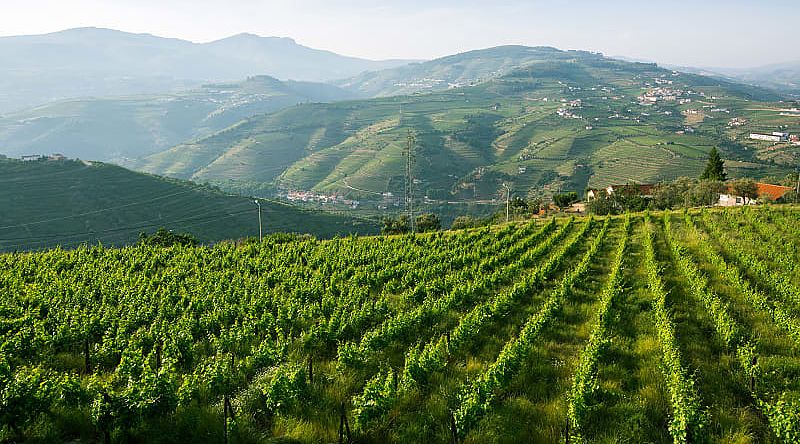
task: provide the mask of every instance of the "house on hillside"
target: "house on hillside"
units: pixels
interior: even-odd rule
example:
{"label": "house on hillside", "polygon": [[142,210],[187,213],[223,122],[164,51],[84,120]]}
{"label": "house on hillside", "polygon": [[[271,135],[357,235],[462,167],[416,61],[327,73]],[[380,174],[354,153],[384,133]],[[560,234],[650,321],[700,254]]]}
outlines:
{"label": "house on hillside", "polygon": [[591,201],[599,197],[612,196],[615,194],[638,193],[640,197],[652,198],[656,184],[627,184],[625,185],[611,185],[603,189],[588,189],[586,201]]}
{"label": "house on hillside", "polygon": [[45,158],[45,156],[37,154],[35,155],[22,155],[20,159],[24,162],[37,161],[41,160]]}
{"label": "house on hillside", "polygon": [[789,134],[784,132],[774,132],[770,134],[760,133],[750,133],[750,139],[755,140],[767,141],[772,142],[784,142],[789,140]]}
{"label": "house on hillside", "polygon": [[776,201],[782,198],[794,188],[782,186],[763,183],[756,183],[758,198],[752,198],[735,195],[732,185],[728,187],[727,194],[721,194],[717,206],[733,206],[754,205],[758,203],[758,199],[770,201]]}

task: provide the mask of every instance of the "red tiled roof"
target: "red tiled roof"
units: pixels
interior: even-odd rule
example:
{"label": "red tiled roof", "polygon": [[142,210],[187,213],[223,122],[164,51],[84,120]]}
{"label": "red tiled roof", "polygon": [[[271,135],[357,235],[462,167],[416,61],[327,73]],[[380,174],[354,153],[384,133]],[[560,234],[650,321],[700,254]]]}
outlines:
{"label": "red tiled roof", "polygon": [[[766,197],[773,201],[781,198],[788,192],[793,190],[793,188],[784,186],[770,184],[764,183],[756,183],[757,191],[757,197]],[[728,185],[727,189],[729,194],[736,195],[732,185]]]}
{"label": "red tiled roof", "polygon": [[758,193],[759,197],[763,196],[767,196],[772,200],[777,200],[781,198],[788,192],[792,190],[792,188],[783,186],[769,184],[763,183],[757,183]]}

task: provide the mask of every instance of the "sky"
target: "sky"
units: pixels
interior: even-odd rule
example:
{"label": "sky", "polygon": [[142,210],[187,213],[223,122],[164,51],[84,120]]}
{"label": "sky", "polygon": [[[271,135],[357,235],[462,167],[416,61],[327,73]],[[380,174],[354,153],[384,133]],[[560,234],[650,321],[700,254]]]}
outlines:
{"label": "sky", "polygon": [[796,31],[800,8],[800,0],[545,0],[407,0],[403,1],[361,0],[0,0],[0,36],[40,34],[78,27],[93,26],[205,42],[245,32],[266,36],[291,37],[301,44],[346,55],[375,59],[429,59],[464,51],[506,44],[543,45],[566,49],[580,49],[680,66],[740,68],[800,60],[800,38]]}

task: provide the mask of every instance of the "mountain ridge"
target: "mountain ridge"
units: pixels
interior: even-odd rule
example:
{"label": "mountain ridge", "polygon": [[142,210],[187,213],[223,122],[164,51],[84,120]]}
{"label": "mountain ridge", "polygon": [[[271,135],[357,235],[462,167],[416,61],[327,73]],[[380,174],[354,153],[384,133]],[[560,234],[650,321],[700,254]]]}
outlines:
{"label": "mountain ridge", "polygon": [[366,71],[398,66],[408,63],[404,60],[373,61],[312,48],[299,44],[292,39],[280,37],[263,37],[252,34],[242,34],[204,43],[145,34],[137,34],[105,28],[76,28],[48,34],[0,37],[0,57],[6,65],[0,75],[0,114],[23,109],[54,101],[73,98],[138,94],[157,94],[192,88],[211,81],[228,81],[256,75],[269,75],[283,80],[312,81],[321,82],[352,76]]}

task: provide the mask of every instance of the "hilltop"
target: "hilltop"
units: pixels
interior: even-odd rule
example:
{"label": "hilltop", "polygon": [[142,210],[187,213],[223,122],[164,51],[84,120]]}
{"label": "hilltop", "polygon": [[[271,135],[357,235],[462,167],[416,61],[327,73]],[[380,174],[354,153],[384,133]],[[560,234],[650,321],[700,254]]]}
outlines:
{"label": "hilltop", "polygon": [[[434,72],[464,73],[464,66],[477,67],[465,79],[494,73],[467,86],[452,88],[441,84],[410,95],[323,104],[302,104],[266,116],[254,116],[213,135],[147,157],[135,166],[150,172],[205,182],[269,184],[275,191],[298,190],[338,193],[380,200],[383,193],[402,194],[404,165],[402,153],[410,129],[417,134],[416,176],[420,195],[437,202],[498,197],[502,182],[511,184],[516,193],[549,193],[562,189],[578,190],[615,183],[646,182],[699,175],[710,147],[720,147],[732,176],[759,176],[785,173],[795,160],[796,150],[786,144],[776,148],[747,140],[747,131],[773,131],[786,124],[789,131],[800,132],[796,119],[781,115],[779,97],[771,91],[714,78],[663,69],[654,64],[624,62],[584,51],[561,51],[551,48],[500,47],[461,55],[385,72],[386,84],[427,76]],[[366,90],[355,82],[340,86]],[[508,57],[523,65],[512,70]],[[369,94],[382,94],[380,88],[369,90]]]}
{"label": "hilltop", "polygon": [[[140,232],[152,232],[161,227],[178,232],[190,232],[204,242],[258,236],[257,208],[251,199],[226,194],[190,183],[133,172],[120,167],[104,163],[66,160],[24,162],[0,158],[0,207],[13,210],[0,212],[0,251],[50,248],[58,245],[69,248],[82,244],[125,245],[135,242]],[[323,237],[356,233],[370,234],[378,231],[375,224],[336,215],[301,210],[295,207],[265,200],[262,204],[265,232],[290,232],[309,233]]]}
{"label": "hilltop", "polygon": [[309,82],[283,81],[264,75],[251,77],[242,81],[209,83],[195,89],[177,93],[120,97],[90,98],[56,102],[0,117],[0,154],[16,157],[29,154],[59,152],[69,157],[123,163],[127,160],[158,152],[185,141],[209,135],[250,116],[273,112],[299,103],[314,102],[326,102],[353,98],[354,94],[329,84]]}

